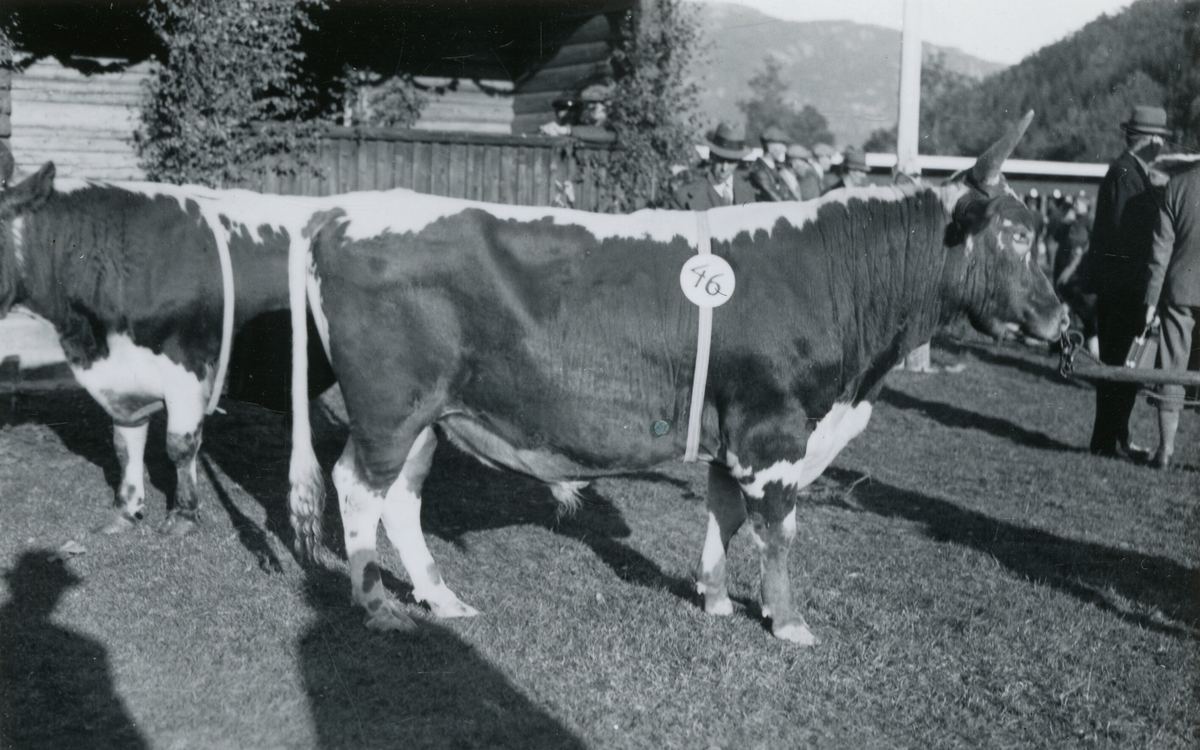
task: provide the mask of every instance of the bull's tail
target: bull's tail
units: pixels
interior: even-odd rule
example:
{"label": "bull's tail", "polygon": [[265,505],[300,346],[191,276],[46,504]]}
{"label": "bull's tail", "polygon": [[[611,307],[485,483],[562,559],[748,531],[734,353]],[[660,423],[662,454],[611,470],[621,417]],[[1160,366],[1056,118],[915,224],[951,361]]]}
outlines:
{"label": "bull's tail", "polygon": [[290,244],[288,265],[288,278],[292,336],[292,370],[291,393],[292,421],[292,446],[289,475],[290,486],[289,501],[290,520],[295,534],[295,549],[302,559],[313,560],[322,536],[322,520],[325,497],[325,489],[322,472],[313,447],[308,394],[307,325],[307,277],[308,248],[299,236]]}

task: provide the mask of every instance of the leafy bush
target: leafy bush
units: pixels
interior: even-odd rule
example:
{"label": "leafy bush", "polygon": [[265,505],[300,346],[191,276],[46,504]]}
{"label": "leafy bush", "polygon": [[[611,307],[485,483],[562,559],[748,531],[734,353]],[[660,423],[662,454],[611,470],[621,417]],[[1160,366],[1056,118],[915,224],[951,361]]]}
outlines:
{"label": "leafy bush", "polygon": [[217,187],[240,182],[267,157],[277,157],[283,171],[305,168],[314,146],[317,123],[305,109],[306,96],[297,74],[304,55],[296,49],[302,32],[311,26],[306,10],[320,3],[303,0],[154,0],[147,11],[148,22],[167,50],[148,81],[134,144],[149,179],[178,183],[197,183]]}
{"label": "leafy bush", "polygon": [[695,157],[692,148],[700,134],[699,87],[692,75],[704,50],[696,7],[679,0],[659,0],[630,11],[624,19],[621,39],[611,59],[614,75],[614,95],[609,107],[609,124],[617,135],[616,147],[604,156],[581,148],[577,153],[585,169],[603,173],[599,182],[602,210],[624,212],[662,204],[670,194],[668,189],[672,165],[686,165]]}

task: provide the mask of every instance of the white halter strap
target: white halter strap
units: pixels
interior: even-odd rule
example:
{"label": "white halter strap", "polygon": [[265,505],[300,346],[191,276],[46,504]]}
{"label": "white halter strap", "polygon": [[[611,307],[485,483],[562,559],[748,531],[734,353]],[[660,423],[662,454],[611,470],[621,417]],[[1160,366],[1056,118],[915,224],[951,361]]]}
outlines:
{"label": "white halter strap", "polygon": [[234,283],[231,259],[228,246],[228,241],[221,223],[219,214],[215,211],[209,210],[207,206],[201,205],[202,214],[212,230],[216,245],[221,269],[223,297],[222,335],[217,367],[208,403],[206,407],[206,414],[211,414],[218,409],[218,403],[223,391],[223,386],[230,358],[234,317]]}
{"label": "white halter strap", "polygon": [[[694,372],[684,458],[685,463],[697,461],[701,434],[701,424],[710,355],[713,311],[713,307],[699,306],[699,318],[696,362]],[[711,254],[711,234],[706,211],[696,211],[698,246],[698,254],[704,255]]]}

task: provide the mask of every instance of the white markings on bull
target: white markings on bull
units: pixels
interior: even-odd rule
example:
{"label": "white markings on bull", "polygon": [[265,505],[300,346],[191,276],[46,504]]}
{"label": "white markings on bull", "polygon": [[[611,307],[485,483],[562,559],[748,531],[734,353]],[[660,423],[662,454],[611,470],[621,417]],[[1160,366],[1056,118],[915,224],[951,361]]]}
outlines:
{"label": "white markings on bull", "polygon": [[750,497],[759,498],[764,497],[766,485],[772,482],[779,482],[786,488],[801,489],[810,484],[822,473],[841,450],[867,426],[872,409],[871,403],[864,401],[853,407],[844,402],[834,405],[809,436],[804,457],[796,462],[779,461],[764,469],[758,470],[738,464],[736,456],[728,454],[732,475],[739,480],[743,491]]}
{"label": "white markings on bull", "polygon": [[421,498],[418,492],[428,468],[429,456],[422,453],[432,453],[436,440],[432,427],[426,427],[416,438],[400,473],[388,491],[383,505],[382,520],[390,541],[400,554],[402,562],[412,582],[414,598],[428,605],[436,617],[444,618],[476,616],[479,612],[461,601],[444,582],[426,545],[420,521]]}
{"label": "white markings on bull", "polygon": [[896,202],[915,192],[914,188],[895,186],[868,186],[864,187],[834,191],[818,199],[804,202],[759,203],[715,208],[708,211],[711,236],[714,241],[729,242],[744,231],[752,236],[759,231],[770,233],[780,218],[792,226],[798,229],[811,222],[815,222],[821,207],[832,204],[847,205],[851,202],[875,200],[887,202]]}
{"label": "white markings on bull", "polygon": [[794,538],[797,530],[796,509],[794,505],[791,510],[784,519],[782,525],[783,534],[786,541],[791,542]]}
{"label": "white markings on bull", "polygon": [[582,506],[583,500],[581,492],[590,482],[584,481],[565,481],[554,483],[549,485],[552,494],[556,501],[567,511],[572,512],[576,511]]}
{"label": "white markings on bull", "polygon": [[[708,521],[705,541],[701,557],[701,574],[696,583],[697,594],[707,594],[707,587],[704,581],[713,575],[726,556],[723,543],[722,545],[720,526],[714,514],[710,511],[708,515]],[[726,595],[723,599],[709,603],[706,598],[706,613],[723,616],[732,614],[733,610],[731,602]]]}
{"label": "white markings on bull", "polygon": [[10,225],[11,235],[15,250],[15,258],[18,270],[21,275],[24,275],[26,268],[23,243],[24,225],[25,221],[23,216],[19,216],[11,220]]}
{"label": "white markings on bull", "polygon": [[404,234],[409,232],[418,233],[435,222],[473,208],[482,210],[498,219],[533,222],[549,219],[557,226],[580,225],[600,241],[610,238],[650,239],[659,242],[668,242],[677,236],[692,238],[696,232],[691,212],[665,211],[648,209],[625,215],[611,215],[562,208],[504,205],[435,196],[399,189],[384,192],[368,191],[338,195],[338,207],[345,212],[344,221],[348,222],[346,237],[351,240],[370,239],[386,233]]}
{"label": "white markings on bull", "polygon": [[[203,401],[207,397],[210,384],[207,377],[203,380],[163,354],[156,354],[148,348],[139,346],[126,334],[110,333],[108,337],[109,357],[94,361],[87,369],[72,365],[72,370],[77,380],[110,415],[122,421],[128,420],[130,416],[117,398],[122,394],[133,394],[167,401],[170,423],[181,424],[190,421],[192,426],[182,432],[190,432],[199,424],[203,414]],[[198,403],[190,403],[198,397]]]}
{"label": "white markings on bull", "polygon": [[122,511],[130,517],[139,518],[144,511],[145,490],[144,485],[144,454],[149,422],[133,427],[114,425],[114,431],[116,438],[122,445],[124,463],[119,494]]}

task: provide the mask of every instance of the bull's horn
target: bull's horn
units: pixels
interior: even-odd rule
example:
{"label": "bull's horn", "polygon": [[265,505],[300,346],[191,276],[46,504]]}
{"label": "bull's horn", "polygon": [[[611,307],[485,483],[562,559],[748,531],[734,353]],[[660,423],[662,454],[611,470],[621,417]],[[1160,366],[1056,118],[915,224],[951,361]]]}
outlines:
{"label": "bull's horn", "polygon": [[978,158],[971,172],[971,176],[979,186],[993,186],[998,184],[1002,165],[1012,152],[1032,120],[1035,112],[1030,109],[1019,122],[1009,128],[1002,137]]}

